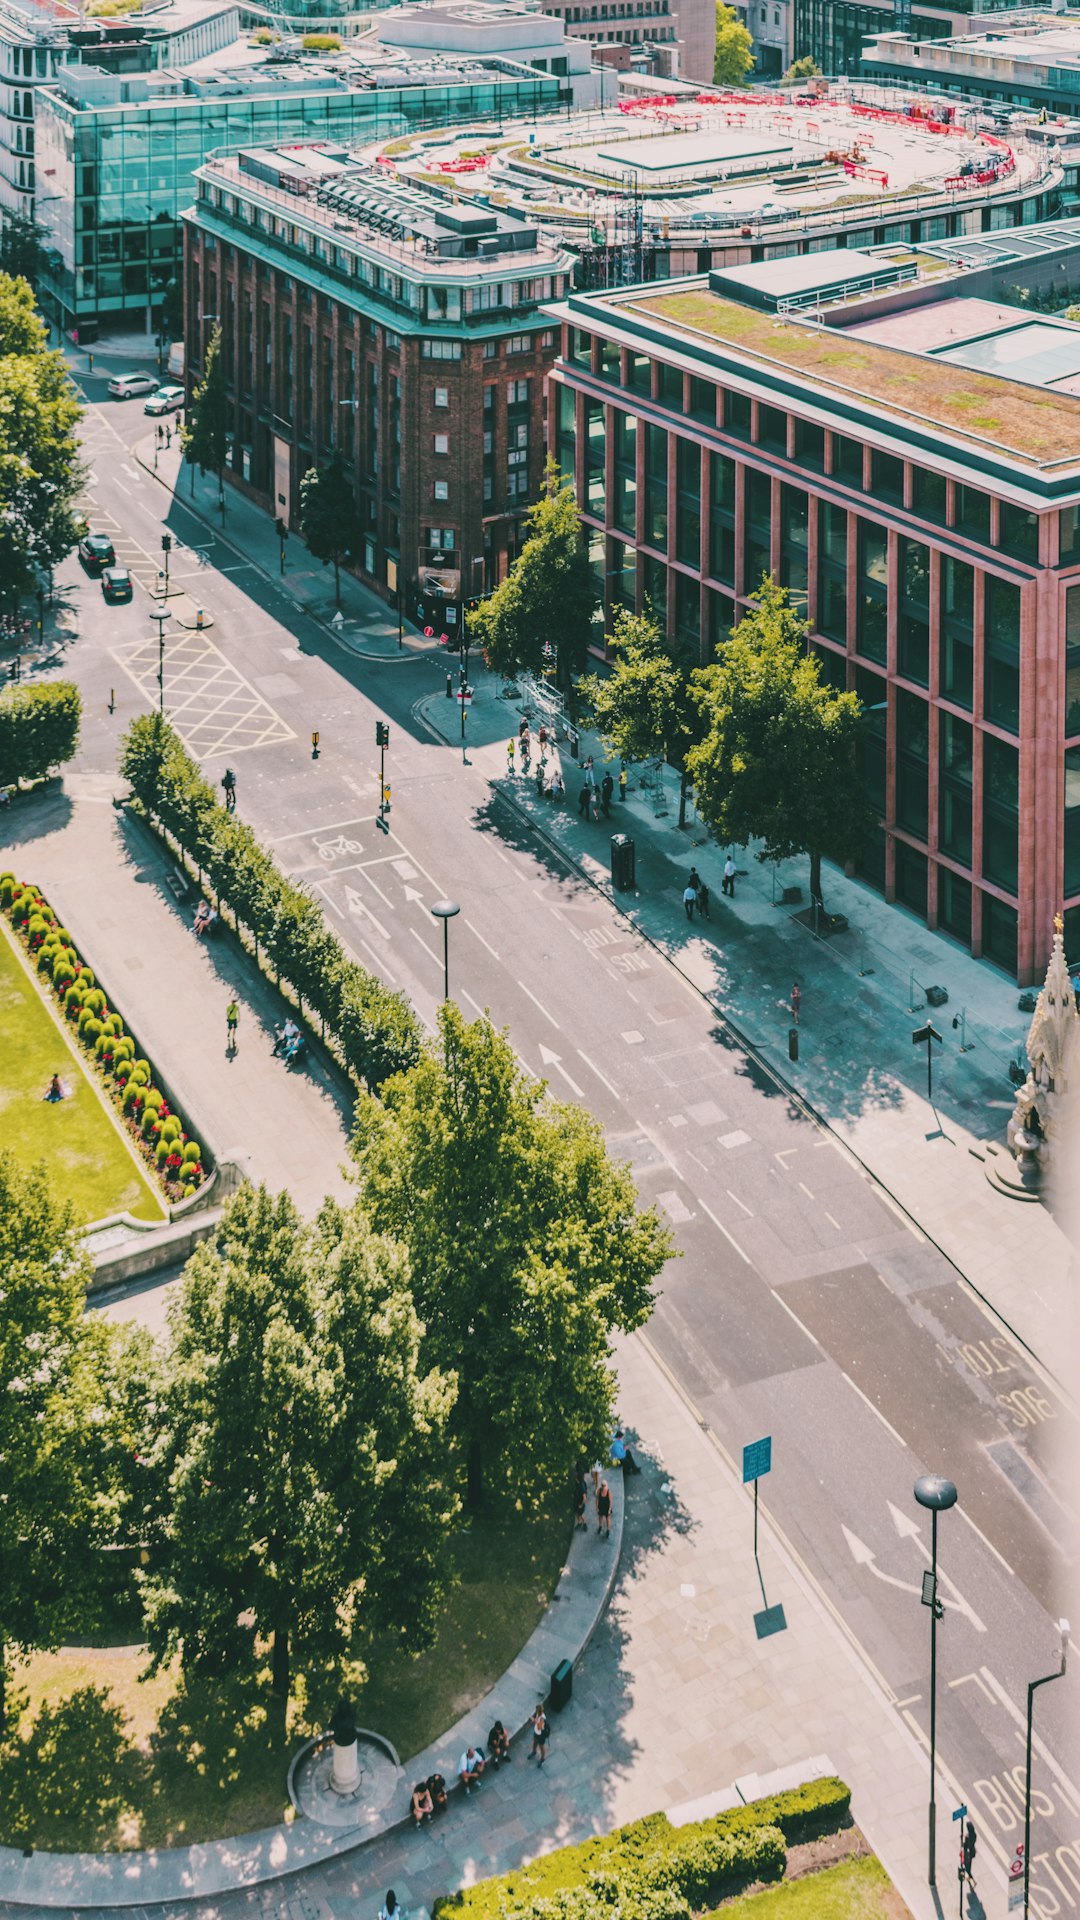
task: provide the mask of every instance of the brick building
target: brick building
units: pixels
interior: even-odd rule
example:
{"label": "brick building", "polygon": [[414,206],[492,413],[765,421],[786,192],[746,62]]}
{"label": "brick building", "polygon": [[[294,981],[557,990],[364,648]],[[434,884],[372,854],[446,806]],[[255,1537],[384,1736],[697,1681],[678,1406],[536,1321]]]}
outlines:
{"label": "brick building", "polygon": [[516,216],[459,204],[449,190],[403,181],[324,146],[243,152],[207,162],[199,171],[197,203],[185,218],[185,301],[194,378],[212,319],[220,320],[232,420],[231,477],[272,513],[295,527],[302,474],[336,448],[343,452],[360,507],[364,535],[356,571],[391,600],[399,589],[409,618],[455,628],[462,598],[498,582],[519,550],[525,510],[539,492],[544,458],[544,379],[554,357],[555,332],[540,307],[569,289],[570,255],[545,243],[534,225]]}
{"label": "brick building", "polygon": [[711,658],[769,570],[804,603],[825,678],[859,694],[865,712],[864,771],[882,826],[860,869],[884,894],[1028,983],[1044,971],[1054,913],[1064,904],[1069,952],[1080,953],[1080,327],[1004,303],[1018,283],[1049,289],[1080,273],[1080,242],[1072,222],[969,243],[973,256],[996,264],[948,273],[948,247],[921,280],[907,251],[842,252],[721,270],[702,278],[614,293],[575,294],[552,313],[564,329],[550,394],[550,429],[562,468],[574,475],[598,581],[607,603],[660,609],[671,629]]}

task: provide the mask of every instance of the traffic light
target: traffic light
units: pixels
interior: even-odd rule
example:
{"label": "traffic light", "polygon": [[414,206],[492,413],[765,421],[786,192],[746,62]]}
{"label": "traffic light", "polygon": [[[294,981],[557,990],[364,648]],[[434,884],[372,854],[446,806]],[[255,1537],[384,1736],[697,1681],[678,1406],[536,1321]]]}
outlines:
{"label": "traffic light", "polygon": [[389,724],[380,720],[376,722],[376,746],[383,749],[390,747]]}
{"label": "traffic light", "polygon": [[472,597],[465,602],[465,611],[468,613],[474,613],[479,610],[480,600],[478,597]]}
{"label": "traffic light", "polygon": [[313,731],[311,735],[312,749],[312,759],[318,759],[319,755],[319,746],[320,736],[318,731]]}
{"label": "traffic light", "polygon": [[167,554],[172,550],[172,537],[170,533],[164,532],[161,537],[161,543],[162,551]]}

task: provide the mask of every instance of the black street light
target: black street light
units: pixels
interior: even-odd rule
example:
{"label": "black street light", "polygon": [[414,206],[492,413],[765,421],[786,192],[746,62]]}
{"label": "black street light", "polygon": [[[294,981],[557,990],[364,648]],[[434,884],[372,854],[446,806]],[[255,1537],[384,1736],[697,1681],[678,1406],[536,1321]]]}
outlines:
{"label": "black street light", "polygon": [[1061,1641],[1060,1664],[1056,1670],[1028,1683],[1027,1693],[1026,1749],[1024,1843],[1023,1880],[1023,1908],[1024,1920],[1029,1920],[1029,1907],[1031,1831],[1032,1763],[1034,1695],[1039,1687],[1065,1676],[1068,1646],[1071,1630],[1068,1620],[1062,1619],[1057,1623]]}
{"label": "black street light", "polygon": [[167,609],[154,609],[150,615],[151,619],[158,622],[158,655],[159,713],[164,717],[164,625],[171,615]]}
{"label": "black street light", "polygon": [[445,898],[432,904],[430,911],[433,916],[442,920],[444,935],[444,1001],[449,1002],[448,939],[449,921],[460,912],[460,905]]}
{"label": "black street light", "polygon": [[930,1790],[928,1826],[929,1862],[928,1880],[931,1887],[936,1887],[936,1638],[938,1621],[943,1615],[944,1609],[937,1596],[937,1531],[938,1513],[952,1508],[957,1502],[957,1489],[952,1482],[940,1475],[922,1475],[915,1483],[914,1494],[916,1502],[931,1512],[932,1529],[931,1569],[923,1575],[922,1603],[931,1609],[930,1735]]}

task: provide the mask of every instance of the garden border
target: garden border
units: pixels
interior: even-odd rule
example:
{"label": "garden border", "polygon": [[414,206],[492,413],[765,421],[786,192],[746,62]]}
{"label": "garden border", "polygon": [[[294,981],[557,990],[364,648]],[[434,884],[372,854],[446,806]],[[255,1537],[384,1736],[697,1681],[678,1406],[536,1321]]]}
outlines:
{"label": "garden border", "polygon": [[[60,1853],[0,1847],[0,1902],[54,1911],[101,1907],[120,1908],[202,1898],[262,1884],[354,1850],[409,1823],[410,1791],[403,1768],[391,1805],[349,1829],[332,1830],[303,1818],[267,1829],[186,1848],[100,1853]],[[613,1498],[611,1550],[603,1550],[592,1531],[573,1532],[561,1576],[543,1617],[513,1662],[480,1704],[406,1764],[416,1779],[439,1770],[456,1793],[456,1761],[461,1745],[485,1745],[489,1719],[498,1709],[513,1739],[526,1727],[537,1697],[547,1698],[550,1674],[561,1657],[577,1665],[606,1609],[621,1559],[625,1490],[622,1476],[614,1471],[609,1478]],[[584,1566],[595,1576],[581,1578]]]}

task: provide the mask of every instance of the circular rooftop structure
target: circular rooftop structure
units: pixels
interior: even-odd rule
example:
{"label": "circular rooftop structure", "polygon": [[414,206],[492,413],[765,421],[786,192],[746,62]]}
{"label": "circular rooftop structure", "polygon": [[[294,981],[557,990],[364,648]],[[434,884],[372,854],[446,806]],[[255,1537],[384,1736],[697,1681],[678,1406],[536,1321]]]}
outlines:
{"label": "circular rooftop structure", "polygon": [[[384,164],[557,228],[570,245],[602,247],[624,240],[631,226],[637,242],[658,247],[715,245],[729,239],[784,242],[794,236],[844,233],[889,221],[884,238],[938,238],[980,230],[987,198],[1007,203],[1046,194],[1062,175],[1056,147],[1019,132],[988,131],[952,103],[908,90],[841,82],[808,94],[688,92],[622,100],[617,106],[556,121],[476,126],[412,135],[368,150]],[[700,262],[672,258],[670,272],[699,270]],[[913,232],[911,222],[925,213],[926,231]],[[943,211],[948,224],[934,230]],[[1035,218],[1054,210],[1040,205]]]}

